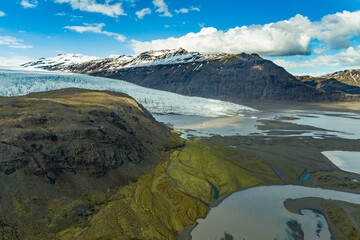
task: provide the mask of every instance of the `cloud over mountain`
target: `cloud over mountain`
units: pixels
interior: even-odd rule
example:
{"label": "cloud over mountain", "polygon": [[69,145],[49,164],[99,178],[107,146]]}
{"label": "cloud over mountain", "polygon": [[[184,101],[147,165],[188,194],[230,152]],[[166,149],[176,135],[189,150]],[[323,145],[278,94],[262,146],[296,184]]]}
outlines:
{"label": "cloud over mountain", "polygon": [[287,20],[261,25],[254,25],[231,28],[226,31],[219,30],[212,27],[202,28],[200,32],[187,34],[178,38],[172,37],[165,39],[158,39],[150,41],[140,41],[132,40],[131,47],[137,53],[149,50],[172,49],[182,47],[191,51],[198,51],[204,53],[226,53],[255,52],[265,56],[307,55],[311,53],[311,41],[316,40],[325,46],[324,50],[345,48],[351,45],[350,40],[354,37],[360,35],[360,11],[352,12],[345,11],[337,14],[324,16],[321,21],[316,21],[312,22],[309,18],[299,14]]}
{"label": "cloud over mountain", "polygon": [[283,67],[288,69],[301,68],[311,68],[327,66],[337,67],[341,66],[346,67],[350,67],[359,66],[360,60],[360,45],[356,47],[350,47],[346,49],[337,54],[333,55],[327,55],[319,56],[313,59],[305,61],[295,61],[277,60],[273,61],[277,64]]}

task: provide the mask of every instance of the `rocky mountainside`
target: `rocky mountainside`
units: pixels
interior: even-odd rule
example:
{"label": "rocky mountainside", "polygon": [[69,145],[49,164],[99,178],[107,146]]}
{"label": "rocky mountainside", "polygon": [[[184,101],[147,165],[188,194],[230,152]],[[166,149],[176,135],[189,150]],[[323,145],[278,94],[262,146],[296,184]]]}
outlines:
{"label": "rocky mountainside", "polygon": [[331,101],[344,101],[352,99],[346,93],[339,91],[326,91],[309,86],[300,81],[280,67],[268,60],[262,58],[256,54],[227,54],[205,55],[194,52],[189,52],[183,49],[176,50],[150,51],[132,56],[113,56],[109,58],[95,60],[73,65],[54,65],[42,68],[50,70],[67,71],[124,80],[145,87],[168,91],[189,96],[197,96],[229,101],[237,103],[253,100],[308,102]]}
{"label": "rocky mountainside", "polygon": [[360,86],[360,69],[354,69],[350,70],[347,70],[335,72],[324,76],[322,78],[330,79],[333,78],[343,83],[350,85],[356,86]]}
{"label": "rocky mountainside", "polygon": [[126,94],[75,89],[68,89],[50,92],[36,93],[21,97],[0,97],[0,239],[58,239],[43,235],[58,231],[73,222],[80,222],[95,210],[94,203],[99,205],[114,188],[128,184],[144,174],[152,171],[155,165],[163,161],[164,151],[182,144],[182,141],[165,126],[157,122],[147,110]]}
{"label": "rocky mountainside", "polygon": [[338,80],[334,78],[319,77],[305,76],[296,76],[297,79],[306,84],[317,89],[318,89],[329,92],[330,91],[339,91],[350,94],[355,94],[359,95],[360,93],[360,84],[359,86],[353,85],[349,85]]}

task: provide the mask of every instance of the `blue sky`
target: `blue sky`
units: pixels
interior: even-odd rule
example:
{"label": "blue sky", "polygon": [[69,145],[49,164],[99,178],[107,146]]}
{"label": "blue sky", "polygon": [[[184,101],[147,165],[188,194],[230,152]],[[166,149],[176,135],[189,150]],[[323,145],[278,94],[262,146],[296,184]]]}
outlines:
{"label": "blue sky", "polygon": [[226,52],[230,53],[255,52],[274,61],[292,73],[301,74],[309,73],[316,75],[346,68],[359,68],[360,58],[359,36],[360,32],[360,0],[317,0],[289,1],[279,0],[273,1],[265,0],[251,1],[235,0],[231,1],[191,0],[178,1],[170,0],[7,0],[0,0],[0,65],[6,65],[43,57],[51,57],[61,53],[79,53],[93,56],[106,57],[112,54],[132,54],[147,50],[183,47],[188,50],[206,53]]}

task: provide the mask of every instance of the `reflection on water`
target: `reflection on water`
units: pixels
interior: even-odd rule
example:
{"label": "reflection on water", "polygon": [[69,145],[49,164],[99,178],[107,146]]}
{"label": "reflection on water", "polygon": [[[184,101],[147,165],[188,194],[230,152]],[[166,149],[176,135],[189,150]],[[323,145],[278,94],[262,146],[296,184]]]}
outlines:
{"label": "reflection on water", "polygon": [[226,136],[233,135],[247,135],[260,132],[256,127],[256,117],[242,116],[237,116],[222,118],[211,118],[195,116],[173,115],[155,115],[155,117],[158,121],[171,124],[178,129],[184,133],[193,134],[197,136],[203,135],[208,136],[213,134]]}
{"label": "reflection on water", "polygon": [[350,172],[352,172],[360,174],[360,152],[340,151],[325,151],[321,153],[323,154],[331,161],[342,170]]}
{"label": "reflection on water", "polygon": [[[184,138],[191,135],[200,136],[220,135],[225,136],[241,135],[246,136],[253,135],[276,136],[311,136],[317,138],[332,137],[336,137],[352,139],[360,139],[360,114],[352,113],[343,113],[336,112],[300,110],[284,109],[278,112],[270,112],[262,111],[249,113],[244,116],[240,116],[213,118],[194,116],[172,115],[154,115],[158,121],[171,124],[182,133]],[[285,125],[289,123],[294,125],[285,130],[284,127],[278,128],[275,125],[268,128],[259,129],[259,125],[262,125],[261,120],[275,120],[277,123]],[[297,129],[297,125],[311,126],[319,129],[314,129],[310,130],[305,128],[305,130]]]}
{"label": "reflection on water", "polygon": [[324,217],[318,213],[311,210],[303,210],[301,215],[290,212],[284,208],[284,201],[290,198],[294,199],[306,197],[315,197],[338,200],[360,204],[360,200],[359,195],[344,192],[299,186],[277,186],[257,187],[234,193],[227,198],[216,207],[211,209],[209,213],[205,219],[198,220],[199,224],[191,233],[192,239],[196,240],[209,239],[223,239],[226,233],[236,239],[292,239],[290,236],[295,232],[291,225],[300,226],[305,238],[310,240],[319,239],[331,239],[330,233]]}

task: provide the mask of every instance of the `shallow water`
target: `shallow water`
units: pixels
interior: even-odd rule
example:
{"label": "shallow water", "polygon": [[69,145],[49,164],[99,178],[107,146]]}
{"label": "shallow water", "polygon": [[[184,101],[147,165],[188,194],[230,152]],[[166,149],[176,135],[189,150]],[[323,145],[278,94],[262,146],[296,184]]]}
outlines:
{"label": "shallow water", "polygon": [[[353,113],[321,111],[282,109],[278,111],[264,111],[244,113],[244,115],[238,116],[213,118],[207,117],[172,115],[156,115],[154,116],[158,121],[171,124],[182,133],[182,136],[186,138],[192,135],[197,136],[210,136],[214,135],[229,136],[239,135],[246,136],[256,135],[269,136],[279,136],[283,137],[292,136],[310,136],[316,138],[337,137],[351,139],[360,139],[360,114]],[[312,130],[276,129],[276,128],[264,130],[258,129],[261,124],[260,120],[274,120],[285,123],[290,123],[315,127],[320,129]]]}
{"label": "shallow water", "polygon": [[290,198],[294,199],[306,197],[318,197],[328,199],[339,200],[353,203],[360,204],[360,199],[359,195],[344,192],[299,186],[287,185],[289,186],[273,186],[257,187],[234,193],[227,198],[216,207],[211,209],[209,213],[205,219],[198,220],[199,224],[191,233],[192,240],[219,239],[224,238],[226,232],[236,239],[276,239],[280,240],[287,239],[291,239],[292,230],[288,227],[287,223],[292,220],[301,225],[304,234],[304,238],[309,240],[320,239],[324,239],[328,240],[331,238],[329,229],[324,217],[320,214],[311,210],[303,210],[301,215],[290,212],[284,207],[284,201]]}
{"label": "shallow water", "polygon": [[332,162],[341,169],[341,170],[360,174],[360,152],[340,151],[325,151],[321,153],[324,155]]}

